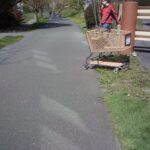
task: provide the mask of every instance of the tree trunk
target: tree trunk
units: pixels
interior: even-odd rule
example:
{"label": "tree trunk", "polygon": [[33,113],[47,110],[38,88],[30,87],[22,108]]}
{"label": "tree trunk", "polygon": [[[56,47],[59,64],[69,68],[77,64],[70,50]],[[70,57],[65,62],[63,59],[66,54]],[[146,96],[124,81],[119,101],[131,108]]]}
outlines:
{"label": "tree trunk", "polygon": [[40,14],[42,18],[44,15],[43,16],[44,11],[42,7],[40,10]]}
{"label": "tree trunk", "polygon": [[39,23],[39,21],[38,12],[35,12],[36,20],[37,23]]}

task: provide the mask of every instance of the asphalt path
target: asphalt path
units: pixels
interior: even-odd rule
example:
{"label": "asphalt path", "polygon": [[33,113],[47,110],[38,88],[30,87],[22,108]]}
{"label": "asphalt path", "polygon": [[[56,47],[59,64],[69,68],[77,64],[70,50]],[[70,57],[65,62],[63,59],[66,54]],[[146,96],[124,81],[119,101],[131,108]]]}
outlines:
{"label": "asphalt path", "polygon": [[102,92],[99,86],[98,76],[94,70],[83,70],[82,68],[85,58],[89,53],[89,52],[86,40],[83,34],[79,32],[79,28],[75,25],[67,20],[63,19],[50,19],[49,24],[38,30],[29,33],[25,35],[24,39],[17,44],[0,49],[0,150],[118,150],[121,148],[112,132],[110,120],[108,114],[100,97],[102,97]]}
{"label": "asphalt path", "polygon": [[[138,58],[142,66],[146,69],[150,70],[150,42],[146,41],[135,41],[135,47],[136,47],[135,49],[137,53]],[[150,20],[144,20],[143,23],[143,28],[149,30],[150,30]]]}
{"label": "asphalt path", "polygon": [[146,69],[150,70],[150,42],[144,41],[135,41],[135,46],[138,48],[135,48],[135,50],[137,53],[138,59],[141,65]]}

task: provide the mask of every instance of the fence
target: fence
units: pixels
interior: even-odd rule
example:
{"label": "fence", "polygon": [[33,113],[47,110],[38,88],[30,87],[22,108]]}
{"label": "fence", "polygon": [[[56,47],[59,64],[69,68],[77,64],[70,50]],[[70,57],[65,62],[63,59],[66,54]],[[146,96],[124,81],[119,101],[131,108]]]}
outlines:
{"label": "fence", "polygon": [[[135,36],[135,40],[146,41],[150,41],[150,28],[148,29],[142,29],[144,28],[140,29],[141,28],[137,29],[136,28]],[[137,18],[137,19],[144,20],[150,20],[150,6],[139,6],[138,8],[137,15],[138,13]],[[150,25],[150,23],[147,24]]]}

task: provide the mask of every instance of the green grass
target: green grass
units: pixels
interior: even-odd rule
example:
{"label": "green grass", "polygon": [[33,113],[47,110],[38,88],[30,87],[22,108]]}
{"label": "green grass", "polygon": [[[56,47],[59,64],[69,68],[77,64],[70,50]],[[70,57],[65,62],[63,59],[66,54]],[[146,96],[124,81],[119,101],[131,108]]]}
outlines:
{"label": "green grass", "polygon": [[150,117],[149,113],[150,113],[149,109],[150,109],[148,101],[138,98],[131,96],[127,96],[127,93],[122,91],[119,91],[113,94],[105,96],[105,100],[110,111],[113,119],[114,127],[115,131],[118,135],[123,150],[149,150],[150,148]]}
{"label": "green grass", "polygon": [[25,23],[33,19],[34,17],[34,13],[24,13],[23,16],[23,23]]}
{"label": "green grass", "polygon": [[71,8],[67,8],[66,10],[65,8],[62,12],[62,15],[65,17],[71,17],[77,15],[79,12],[79,10]]}
{"label": "green grass", "polygon": [[81,31],[84,32],[87,30],[84,18],[83,14],[81,13],[82,14],[78,14],[72,17],[70,17],[68,18],[74,22],[74,23],[79,24]]}
{"label": "green grass", "polygon": [[87,30],[85,21],[84,16],[84,14],[82,10],[70,9],[65,9],[63,12],[63,16],[69,19],[78,25],[79,25],[80,28],[82,32],[85,32]]}
{"label": "green grass", "polygon": [[48,23],[48,17],[39,17],[39,22],[33,23],[29,28],[29,30],[35,30],[40,28]]}
{"label": "green grass", "polygon": [[19,41],[24,37],[22,36],[6,36],[2,38],[0,38],[0,48],[2,48],[8,45],[13,44]]}
{"label": "green grass", "polygon": [[100,74],[100,83],[104,90],[104,102],[106,105],[110,114],[112,122],[113,122],[114,131],[117,135],[122,147],[122,150],[149,150],[150,148],[150,71],[146,70],[143,69],[138,62],[135,57],[131,57],[130,60],[130,68],[128,71],[124,72],[120,72],[117,74],[113,73],[112,70],[104,69],[97,69],[97,70]]}

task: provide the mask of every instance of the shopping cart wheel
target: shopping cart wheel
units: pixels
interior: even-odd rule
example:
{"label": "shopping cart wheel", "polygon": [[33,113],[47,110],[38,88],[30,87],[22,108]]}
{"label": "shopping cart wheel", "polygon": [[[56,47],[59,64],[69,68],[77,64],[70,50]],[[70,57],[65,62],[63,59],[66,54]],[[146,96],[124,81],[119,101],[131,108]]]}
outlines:
{"label": "shopping cart wheel", "polygon": [[129,65],[130,64],[126,63],[121,67],[120,66],[120,70],[124,72],[128,70],[129,69]]}
{"label": "shopping cart wheel", "polygon": [[86,63],[84,66],[83,64],[83,69],[85,70],[89,69],[89,67]]}
{"label": "shopping cart wheel", "polygon": [[118,73],[119,72],[119,68],[114,68],[113,71],[113,73]]}

